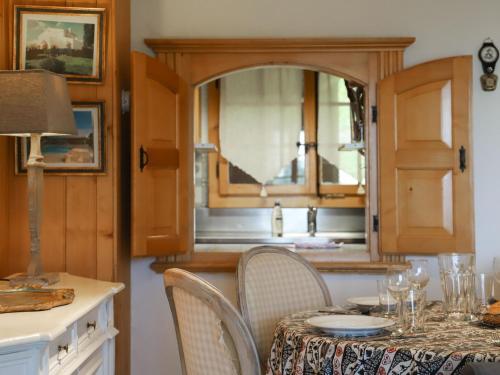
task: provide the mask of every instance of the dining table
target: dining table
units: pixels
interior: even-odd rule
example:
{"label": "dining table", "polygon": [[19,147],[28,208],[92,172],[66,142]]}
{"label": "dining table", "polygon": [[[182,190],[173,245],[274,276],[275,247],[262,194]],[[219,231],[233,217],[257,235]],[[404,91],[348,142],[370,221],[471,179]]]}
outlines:
{"label": "dining table", "polygon": [[407,332],[401,335],[395,335],[388,331],[381,332],[374,336],[362,337],[338,337],[310,325],[305,321],[314,316],[337,314],[357,314],[352,310],[341,311],[337,308],[329,310],[325,309],[297,313],[284,317],[276,326],[266,370],[266,375],[305,375],[314,374],[339,375],[459,375],[467,364],[473,362],[500,362],[500,329],[484,326],[477,322],[448,320],[442,312],[442,305],[434,302],[426,314],[424,331],[415,333]]}

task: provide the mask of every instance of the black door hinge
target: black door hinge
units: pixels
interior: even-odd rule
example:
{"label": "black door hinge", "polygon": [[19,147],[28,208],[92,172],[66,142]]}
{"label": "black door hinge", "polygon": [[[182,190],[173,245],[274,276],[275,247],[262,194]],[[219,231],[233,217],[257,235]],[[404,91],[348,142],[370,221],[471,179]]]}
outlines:
{"label": "black door hinge", "polygon": [[372,223],[373,228],[373,232],[378,232],[379,230],[379,219],[378,215],[373,215],[373,225]]}
{"label": "black door hinge", "polygon": [[378,117],[378,110],[377,106],[373,106],[372,105],[371,110],[372,123],[377,123]]}

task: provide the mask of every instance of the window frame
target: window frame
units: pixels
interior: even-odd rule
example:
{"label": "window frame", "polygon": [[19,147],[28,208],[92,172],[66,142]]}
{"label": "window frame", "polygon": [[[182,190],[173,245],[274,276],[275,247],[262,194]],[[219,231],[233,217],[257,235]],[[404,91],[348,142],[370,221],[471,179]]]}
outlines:
{"label": "window frame", "polygon": [[[146,44],[158,54],[158,59],[175,71],[190,85],[192,109],[194,102],[194,92],[199,85],[236,70],[263,65],[292,65],[322,71],[355,80],[360,71],[361,81],[368,84],[367,99],[369,109],[376,101],[376,82],[403,68],[403,51],[414,42],[414,38],[300,38],[298,39],[155,39],[145,40]],[[367,206],[366,225],[369,247],[368,251],[369,261],[356,261],[337,260],[329,254],[309,253],[305,256],[319,269],[325,271],[352,272],[384,272],[390,268],[404,266],[404,257],[399,254],[384,254],[380,251],[374,218],[378,212],[377,136],[369,136],[368,132],[375,132],[372,122],[372,112],[367,110],[368,119],[366,132],[367,146],[370,150],[370,165],[367,165]],[[235,271],[239,253],[226,252],[196,253],[193,248],[189,254],[159,257],[151,267],[157,271],[171,267],[179,267],[200,271]],[[191,111],[190,127],[196,122]]]}
{"label": "window frame", "polygon": [[[219,85],[209,82],[208,101],[209,108],[213,106],[214,110],[209,110],[208,120],[209,126],[209,142],[215,144],[219,151],[217,161],[217,167],[218,174],[214,176],[209,173],[209,179],[218,180],[218,192],[222,199],[227,196],[244,196],[249,199],[259,197],[261,186],[260,184],[237,184],[229,182],[230,168],[229,163],[220,153],[220,147],[219,143],[220,137],[217,124],[219,124],[219,109],[220,89]],[[283,196],[300,195],[312,195],[316,194],[316,189],[315,178],[316,174],[315,157],[316,157],[315,148],[310,148],[306,155],[305,184],[299,185],[266,185],[266,192],[275,199]],[[304,71],[304,86],[303,123],[306,143],[315,143],[316,139],[314,129],[315,121],[314,103],[310,102],[315,96],[313,82],[314,76],[308,72]]]}
{"label": "window frame", "polygon": [[[317,147],[310,147],[306,153],[305,184],[299,185],[266,185],[267,197],[260,197],[261,184],[237,184],[229,182],[230,164],[220,153],[219,126],[220,95],[218,79],[207,83],[208,142],[216,146],[217,152],[208,154],[208,196],[208,208],[257,207],[271,207],[278,198],[286,207],[305,207],[312,205],[319,207],[349,207],[356,208],[365,207],[365,194],[357,194],[358,185],[326,184],[320,182],[319,160]],[[304,121],[305,143],[311,143],[317,145],[317,98],[318,72],[304,69]],[[201,120],[196,120],[196,126],[201,127]],[[199,93],[195,93],[198,97],[195,102],[200,104]],[[197,130],[195,134],[198,138],[202,130]],[[195,110],[200,111],[200,105],[196,105]],[[195,118],[200,118],[200,113],[195,113]],[[368,119],[365,113],[365,124]],[[199,143],[199,139],[195,139],[195,143]]]}

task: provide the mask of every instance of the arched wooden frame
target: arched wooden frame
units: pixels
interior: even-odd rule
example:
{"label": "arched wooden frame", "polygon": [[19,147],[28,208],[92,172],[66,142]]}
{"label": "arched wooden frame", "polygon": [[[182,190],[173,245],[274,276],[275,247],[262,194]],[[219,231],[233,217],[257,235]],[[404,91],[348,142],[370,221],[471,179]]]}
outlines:
{"label": "arched wooden frame", "polygon": [[[327,73],[336,76],[352,81],[356,82],[362,85],[366,86],[370,83],[364,79],[368,79],[361,74],[361,65],[358,72],[346,72],[341,69],[345,69],[340,63],[338,67],[326,67],[322,66],[301,64],[282,58],[269,62],[265,59],[260,60],[247,66],[247,62],[241,62],[243,65],[236,67],[232,70],[220,72],[214,72],[215,76],[210,76],[198,83],[192,83],[198,87],[209,82],[219,79],[229,74],[233,74],[256,68],[269,67],[275,66],[290,67],[300,69],[307,71]],[[338,63],[338,61],[332,61],[332,63]]]}
{"label": "arched wooden frame", "polygon": [[182,76],[189,83],[195,86],[219,77],[230,72],[256,66],[275,65],[291,65],[338,75],[364,83],[370,83],[367,67],[375,74],[377,81],[402,68],[404,49],[414,42],[415,38],[321,38],[319,39],[146,39],[145,43],[157,53],[159,59]]}
{"label": "arched wooden frame", "polygon": [[[257,66],[274,65],[292,65],[342,76],[367,85],[367,110],[376,104],[376,83],[388,75],[400,71],[403,67],[403,50],[414,42],[415,38],[321,38],[319,39],[148,39],[144,42],[156,52],[158,58],[183,78],[190,87],[191,109],[194,105],[194,91],[197,86],[233,71]],[[378,214],[378,196],[377,137],[370,124],[366,129],[367,148],[369,151],[367,157],[366,227],[371,261],[379,261],[378,236],[374,228],[374,222],[372,218]],[[369,110],[367,125],[375,122]],[[192,116],[189,123],[193,124]]]}

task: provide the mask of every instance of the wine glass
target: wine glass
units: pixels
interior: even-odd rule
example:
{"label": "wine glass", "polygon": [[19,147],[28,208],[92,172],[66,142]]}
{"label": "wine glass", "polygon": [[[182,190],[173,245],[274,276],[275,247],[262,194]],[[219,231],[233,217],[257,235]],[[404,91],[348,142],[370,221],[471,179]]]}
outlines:
{"label": "wine glass", "polygon": [[410,282],[408,276],[408,271],[404,270],[405,271],[389,271],[386,275],[388,289],[392,296],[396,299],[398,306],[398,311],[399,325],[395,333],[396,335],[400,335],[404,334],[406,325],[406,300],[408,296],[410,288]]}
{"label": "wine glass", "polygon": [[500,283],[500,257],[494,257],[493,264],[493,270],[495,281],[498,283]]}
{"label": "wine glass", "polygon": [[377,288],[379,296],[379,302],[383,316],[387,318],[388,317],[395,314],[396,302],[388,289],[388,279],[383,279],[381,280],[377,280]]}
{"label": "wine glass", "polygon": [[430,279],[428,268],[428,263],[427,259],[417,259],[410,261],[412,267],[409,271],[408,277],[411,284],[413,288],[420,290],[424,289],[427,285]]}
{"label": "wine glass", "polygon": [[486,312],[488,305],[492,302],[493,296],[493,283],[494,279],[491,274],[479,273],[476,277],[475,283],[476,288],[476,292],[475,294],[476,298],[476,302],[475,309],[476,315],[480,315]]}
{"label": "wine glass", "polygon": [[497,288],[500,287],[500,257],[494,257],[493,264],[493,276],[494,280],[492,296],[491,295],[490,303],[492,303],[496,302],[499,297],[498,298],[498,293]]}

